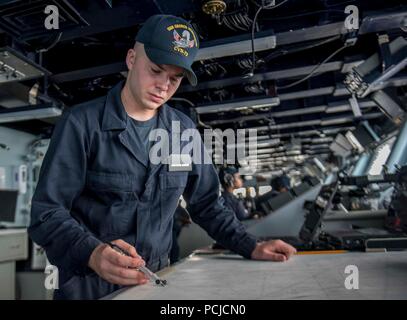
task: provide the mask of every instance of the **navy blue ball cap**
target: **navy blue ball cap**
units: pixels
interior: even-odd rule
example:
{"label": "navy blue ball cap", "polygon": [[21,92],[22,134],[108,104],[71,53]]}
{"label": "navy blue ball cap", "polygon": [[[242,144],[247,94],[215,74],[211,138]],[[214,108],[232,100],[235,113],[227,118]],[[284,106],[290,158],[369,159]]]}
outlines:
{"label": "navy blue ball cap", "polygon": [[197,83],[197,78],[191,67],[199,48],[199,43],[198,36],[190,23],[183,19],[172,15],[155,15],[148,18],[136,36],[136,41],[144,44],[144,48],[147,56],[150,60],[156,64],[162,64],[179,66],[185,70],[185,74],[189,81],[194,87]]}

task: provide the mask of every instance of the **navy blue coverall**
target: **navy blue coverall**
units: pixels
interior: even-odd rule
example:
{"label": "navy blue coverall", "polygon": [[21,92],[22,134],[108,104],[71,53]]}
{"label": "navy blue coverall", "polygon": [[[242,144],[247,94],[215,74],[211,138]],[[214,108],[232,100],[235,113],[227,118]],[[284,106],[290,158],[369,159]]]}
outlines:
{"label": "navy blue coverall", "polygon": [[241,221],[249,218],[250,216],[249,212],[248,211],[244,206],[243,201],[236,197],[234,194],[227,191],[223,191],[225,192],[222,192],[222,197],[224,198],[224,202],[225,206],[229,208],[235,213],[237,218]]}
{"label": "navy blue coverall", "polygon": [[[123,81],[109,91],[108,95],[70,108],[61,117],[56,126],[40,172],[40,178],[32,201],[31,224],[28,231],[33,241],[45,248],[49,261],[59,269],[59,289],[54,292],[54,299],[97,299],[121,288],[104,280],[88,267],[89,258],[94,249],[103,242],[121,239],[133,245],[153,272],[167,266],[171,248],[173,215],[181,195],[185,198],[192,220],[208,232],[218,243],[249,259],[256,245],[256,239],[245,232],[244,228],[229,209],[225,208],[219,198],[219,180],[213,164],[193,164],[191,171],[169,171],[168,164],[151,164],[148,170],[139,160],[139,151],[134,148],[130,131],[127,127],[130,119],[125,110],[120,97]],[[193,121],[184,114],[166,105],[162,105],[158,112],[158,128],[170,131],[172,121],[180,121],[182,130],[195,127]],[[202,153],[206,152],[202,142]]]}

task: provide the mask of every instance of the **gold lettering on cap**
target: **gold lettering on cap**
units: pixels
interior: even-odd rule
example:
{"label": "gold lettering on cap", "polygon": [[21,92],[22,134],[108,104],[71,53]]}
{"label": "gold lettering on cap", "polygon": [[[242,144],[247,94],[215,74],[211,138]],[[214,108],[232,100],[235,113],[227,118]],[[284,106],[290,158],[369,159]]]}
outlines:
{"label": "gold lettering on cap", "polygon": [[175,25],[171,25],[167,27],[167,31],[171,31],[176,28],[179,29],[179,28],[183,29],[187,29],[187,30],[189,29],[186,25],[182,24],[173,24]]}
{"label": "gold lettering on cap", "polygon": [[174,47],[174,51],[176,51],[182,54],[187,57],[189,54],[187,51],[180,47],[176,46]]}

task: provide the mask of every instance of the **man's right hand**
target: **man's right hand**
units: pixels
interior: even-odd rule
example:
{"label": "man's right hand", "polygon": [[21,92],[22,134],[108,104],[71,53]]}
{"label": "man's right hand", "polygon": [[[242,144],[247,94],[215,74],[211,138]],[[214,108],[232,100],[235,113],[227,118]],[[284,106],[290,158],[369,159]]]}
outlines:
{"label": "man's right hand", "polygon": [[107,244],[101,244],[95,248],[90,257],[88,265],[92,269],[102,278],[110,283],[127,286],[144,284],[148,282],[148,278],[141,272],[135,268],[145,265],[144,261],[137,253],[135,248],[131,245],[120,239],[111,242],[129,253],[131,257],[126,256],[119,253],[113,249]]}

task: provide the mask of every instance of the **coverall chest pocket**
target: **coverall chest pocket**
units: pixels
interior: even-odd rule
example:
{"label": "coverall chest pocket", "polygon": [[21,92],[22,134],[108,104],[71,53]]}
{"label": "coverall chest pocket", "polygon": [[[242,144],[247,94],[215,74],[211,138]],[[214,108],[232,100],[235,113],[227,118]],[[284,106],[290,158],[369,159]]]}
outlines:
{"label": "coverall chest pocket", "polygon": [[87,214],[89,215],[89,221],[92,230],[101,236],[124,236],[136,230],[136,215],[138,200],[136,193],[132,188],[133,184],[131,175],[119,173],[106,173],[89,171],[87,175],[87,191],[89,198],[89,206]]}
{"label": "coverall chest pocket", "polygon": [[168,226],[170,222],[173,217],[173,214],[178,204],[178,202],[187,184],[188,178],[188,172],[168,172],[170,173],[161,174],[160,177],[161,204],[161,218],[160,229],[164,229]]}

